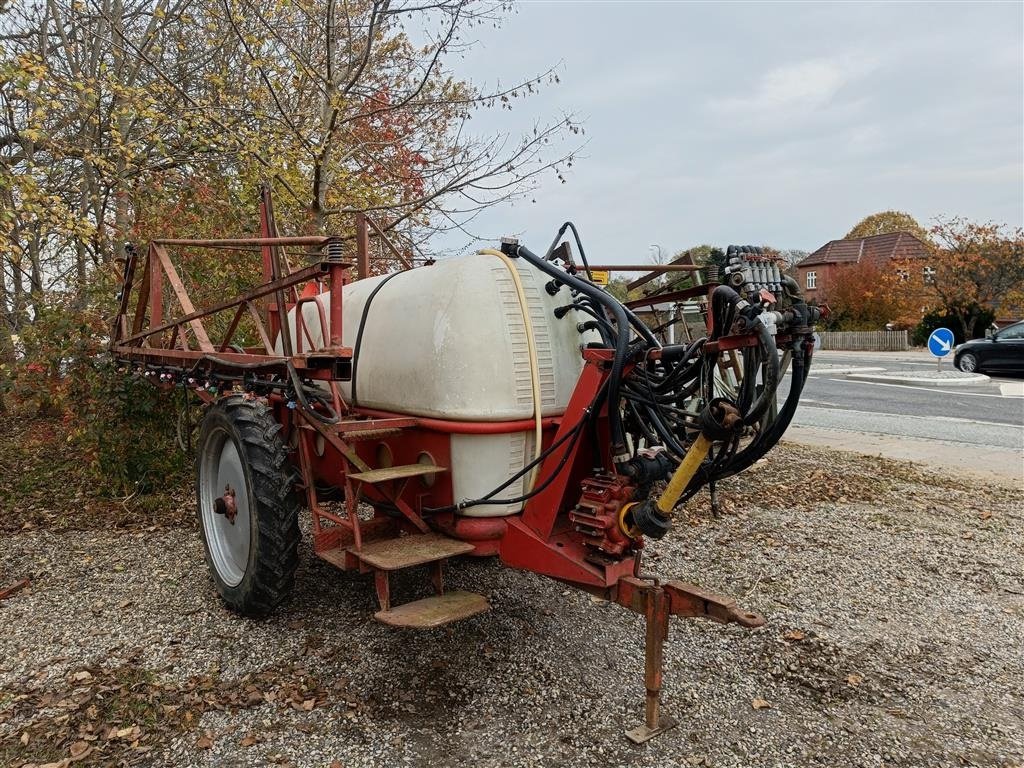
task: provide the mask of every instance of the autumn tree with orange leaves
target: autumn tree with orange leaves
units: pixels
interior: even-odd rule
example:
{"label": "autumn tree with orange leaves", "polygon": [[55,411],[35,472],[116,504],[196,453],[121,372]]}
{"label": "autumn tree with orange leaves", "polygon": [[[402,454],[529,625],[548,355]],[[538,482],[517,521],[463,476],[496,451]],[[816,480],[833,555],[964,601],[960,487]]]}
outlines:
{"label": "autumn tree with orange leaves", "polygon": [[878,330],[891,323],[901,327],[908,327],[918,323],[922,303],[920,295],[906,278],[906,271],[902,268],[895,268],[891,263],[881,264],[867,260],[843,266],[835,271],[822,298],[832,310],[828,323],[829,327],[838,330]]}
{"label": "autumn tree with orange leaves", "polygon": [[938,219],[931,232],[935,247],[926,273],[914,277],[921,280],[921,290],[935,309],[944,309],[957,318],[965,339],[975,338],[980,330],[976,326],[985,309],[998,317],[1005,314],[1018,315],[1024,311],[1024,231],[992,223],[979,224],[962,218]]}

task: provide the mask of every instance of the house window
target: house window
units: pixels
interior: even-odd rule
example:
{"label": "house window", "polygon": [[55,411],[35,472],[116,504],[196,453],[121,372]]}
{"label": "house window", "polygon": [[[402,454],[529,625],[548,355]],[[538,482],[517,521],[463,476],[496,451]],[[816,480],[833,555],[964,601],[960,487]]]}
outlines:
{"label": "house window", "polygon": [[935,276],[936,272],[935,268],[926,265],[923,269],[923,276],[925,284],[931,284],[935,282]]}
{"label": "house window", "polygon": [[806,289],[816,289],[816,271],[808,271],[806,274]]}

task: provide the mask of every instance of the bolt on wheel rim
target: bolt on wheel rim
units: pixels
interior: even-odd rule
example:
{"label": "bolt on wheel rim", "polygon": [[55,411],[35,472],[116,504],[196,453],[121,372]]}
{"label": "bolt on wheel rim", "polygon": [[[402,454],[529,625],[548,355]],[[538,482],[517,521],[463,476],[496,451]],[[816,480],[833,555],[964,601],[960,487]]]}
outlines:
{"label": "bolt on wheel rim", "polygon": [[[225,431],[218,431],[206,442],[201,467],[200,488],[202,521],[212,562],[217,574],[227,586],[235,586],[241,582],[247,567],[250,548],[250,519],[247,487],[242,459],[233,440]],[[216,511],[216,500],[225,494],[227,488],[235,492],[234,502],[237,512],[233,521]]]}

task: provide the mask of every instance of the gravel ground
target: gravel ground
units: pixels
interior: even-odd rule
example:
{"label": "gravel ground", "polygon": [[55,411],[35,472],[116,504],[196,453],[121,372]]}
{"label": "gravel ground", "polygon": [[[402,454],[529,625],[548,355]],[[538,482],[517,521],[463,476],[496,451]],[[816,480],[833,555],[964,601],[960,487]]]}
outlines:
{"label": "gravel ground", "polygon": [[[1024,766],[1024,493],[937,485],[911,465],[788,445],[722,489],[724,515],[713,518],[705,500],[695,501],[669,537],[653,547],[648,568],[728,594],[768,617],[768,626],[755,631],[697,621],[675,621],[667,647],[664,709],[680,719],[680,727],[641,747],[631,745],[622,732],[642,719],[642,619],[547,579],[502,568],[493,560],[455,562],[448,584],[489,595],[491,612],[432,632],[399,631],[374,622],[370,577],[337,571],[305,551],[294,599],[273,617],[256,623],[223,611],[208,579],[197,531],[184,527],[133,532],[32,530],[5,537],[0,553],[0,586],[27,575],[33,586],[0,604],[0,765],[79,759],[76,764],[370,766],[527,765],[606,766]],[[400,599],[428,593],[423,572],[397,576],[392,591]]]}

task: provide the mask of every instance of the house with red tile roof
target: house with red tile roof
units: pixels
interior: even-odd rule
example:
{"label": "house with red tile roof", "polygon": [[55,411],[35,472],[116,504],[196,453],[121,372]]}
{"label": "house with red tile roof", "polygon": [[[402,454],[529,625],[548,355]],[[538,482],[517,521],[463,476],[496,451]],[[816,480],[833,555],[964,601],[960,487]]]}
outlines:
{"label": "house with red tile roof", "polygon": [[[833,240],[818,249],[795,265],[798,281],[807,298],[825,300],[829,284],[837,271],[845,266],[869,261],[881,266],[894,262],[901,263],[913,259],[927,259],[930,255],[929,246],[910,232],[895,232],[862,238]],[[925,263],[922,268],[926,280],[929,267]]]}

